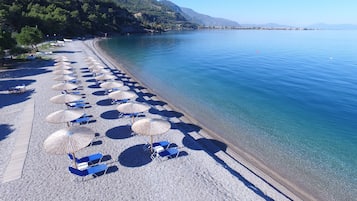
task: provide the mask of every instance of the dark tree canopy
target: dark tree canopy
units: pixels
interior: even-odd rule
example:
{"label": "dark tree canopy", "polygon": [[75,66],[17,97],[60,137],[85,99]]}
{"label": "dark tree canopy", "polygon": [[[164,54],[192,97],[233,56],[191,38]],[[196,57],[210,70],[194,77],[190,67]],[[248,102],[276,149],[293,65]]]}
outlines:
{"label": "dark tree canopy", "polygon": [[43,38],[43,34],[42,33],[37,27],[32,27],[26,26],[22,28],[20,33],[16,35],[17,42],[22,45],[30,45],[34,48],[36,45],[37,44],[41,42]]}

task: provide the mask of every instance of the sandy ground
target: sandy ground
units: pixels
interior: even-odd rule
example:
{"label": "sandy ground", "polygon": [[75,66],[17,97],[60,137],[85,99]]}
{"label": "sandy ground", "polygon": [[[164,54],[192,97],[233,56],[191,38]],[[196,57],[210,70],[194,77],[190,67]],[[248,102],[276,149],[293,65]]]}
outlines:
{"label": "sandy ground", "polygon": [[[226,152],[227,148],[224,143],[206,137],[204,130],[187,120],[183,114],[174,110],[167,104],[120,70],[110,62],[100,55],[93,47],[93,41],[75,41],[66,43],[64,47],[56,49],[51,57],[66,56],[72,63],[83,86],[84,100],[89,103],[90,107],[85,109],[85,113],[92,116],[92,121],[86,125],[81,125],[92,129],[98,134],[92,146],[87,147],[76,153],[78,157],[100,152],[104,155],[102,162],[108,165],[108,169],[106,173],[98,177],[87,176],[84,181],[68,172],[68,166],[73,165],[66,155],[52,155],[45,152],[43,148],[43,142],[52,133],[67,126],[63,124],[52,124],[45,121],[47,115],[57,110],[65,109],[64,105],[50,103],[49,99],[61,92],[52,90],[51,86],[59,82],[52,79],[56,76],[51,73],[54,66],[54,61],[34,61],[23,64],[21,68],[0,72],[0,108],[0,175],[2,175],[7,167],[19,129],[22,116],[22,111],[29,99],[34,100],[35,104],[34,116],[30,141],[26,159],[21,179],[0,184],[0,200],[117,200],[254,200],[299,200],[295,195],[283,188],[272,183],[270,179],[262,178],[257,170],[250,168]],[[170,121],[171,125],[170,131],[163,135],[155,137],[155,141],[162,140],[168,140],[180,149],[180,155],[176,158],[162,161],[150,159],[150,153],[143,151],[143,145],[149,141],[149,137],[137,135],[131,135],[130,118],[118,118],[117,105],[112,105],[102,89],[96,85],[92,75],[87,69],[88,65],[85,61],[90,56],[108,68],[122,82],[140,97],[135,101],[147,103],[153,107],[145,113],[145,117],[161,118]],[[20,84],[26,84],[28,91],[23,94],[7,94],[3,91],[10,86],[14,86]]]}

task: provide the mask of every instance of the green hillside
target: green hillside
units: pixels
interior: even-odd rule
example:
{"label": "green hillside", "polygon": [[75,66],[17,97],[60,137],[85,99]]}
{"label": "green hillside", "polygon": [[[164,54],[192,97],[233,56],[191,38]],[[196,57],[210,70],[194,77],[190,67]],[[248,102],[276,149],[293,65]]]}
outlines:
{"label": "green hillside", "polygon": [[169,6],[164,2],[159,1],[155,0],[115,0],[120,6],[126,9],[134,15],[136,19],[138,19],[142,24],[144,26],[149,29],[167,31],[165,30],[190,29],[196,29],[198,25],[189,21],[180,13],[176,11]]}

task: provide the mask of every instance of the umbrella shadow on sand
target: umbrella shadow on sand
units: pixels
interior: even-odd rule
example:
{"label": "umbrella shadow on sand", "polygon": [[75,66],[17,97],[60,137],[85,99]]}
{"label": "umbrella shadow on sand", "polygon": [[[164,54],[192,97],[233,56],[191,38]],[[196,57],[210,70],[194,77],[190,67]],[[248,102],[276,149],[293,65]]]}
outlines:
{"label": "umbrella shadow on sand", "polygon": [[100,91],[96,91],[92,93],[93,95],[98,96],[105,96],[106,95],[106,91],[104,90],[98,90]]}
{"label": "umbrella shadow on sand", "polygon": [[125,125],[121,126],[118,126],[110,129],[106,132],[106,136],[109,138],[114,139],[124,139],[128,138],[133,137],[131,127],[130,125]]}
{"label": "umbrella shadow on sand", "polygon": [[100,106],[109,106],[114,105],[112,103],[112,99],[102,99],[104,100],[97,101],[97,103],[96,104]]}
{"label": "umbrella shadow on sand", "polygon": [[115,119],[119,119],[119,112],[116,110],[108,110],[110,111],[103,112],[100,116],[101,118],[111,120]]}
{"label": "umbrella shadow on sand", "polygon": [[91,84],[93,85],[89,85],[88,88],[97,89],[101,87],[97,84]]}
{"label": "umbrella shadow on sand", "polygon": [[155,108],[150,108],[149,112],[153,114],[156,114],[164,117],[171,118],[179,118],[183,116],[183,114],[179,112],[174,111],[162,110],[163,111],[158,110]]}
{"label": "umbrella shadow on sand", "polygon": [[11,105],[19,103],[26,101],[30,99],[32,94],[34,93],[34,90],[32,89],[28,90],[22,93],[14,94],[0,94],[0,108]]}
{"label": "umbrella shadow on sand", "polygon": [[226,153],[230,157],[238,163],[243,166],[252,173],[258,177],[263,180],[269,185],[290,199],[289,197],[281,192],[272,185],[251,170],[246,166],[239,161],[233,158],[230,154],[226,152],[228,147],[227,144],[218,140],[212,139],[203,138],[195,139],[188,133],[191,132],[197,132],[201,130],[201,128],[192,124],[186,124],[181,122],[178,124],[176,124],[176,128],[182,131],[185,135],[182,142],[184,146],[190,149],[199,151],[200,150],[204,151],[210,156],[218,163],[220,164],[226,169],[234,176],[247,186],[250,189],[265,200],[274,200],[268,196],[261,190],[244,177],[238,172],[229,166],[225,161],[218,157],[215,153],[222,151]]}
{"label": "umbrella shadow on sand", "polygon": [[150,157],[150,152],[148,152],[144,151],[143,146],[144,148],[144,144],[138,144],[140,145],[136,145],[125,150],[119,155],[118,160],[120,164],[126,167],[140,167],[145,165],[151,162],[152,160]]}
{"label": "umbrella shadow on sand", "polygon": [[11,134],[14,130],[15,129],[11,128],[11,125],[7,124],[0,124],[0,141],[1,141],[7,138],[7,136]]}

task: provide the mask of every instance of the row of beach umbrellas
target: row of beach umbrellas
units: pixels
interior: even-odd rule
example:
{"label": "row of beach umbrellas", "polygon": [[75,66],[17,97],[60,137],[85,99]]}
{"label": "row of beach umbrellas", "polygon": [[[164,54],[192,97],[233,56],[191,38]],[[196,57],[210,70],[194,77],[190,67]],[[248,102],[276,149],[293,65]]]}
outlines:
{"label": "row of beach umbrellas", "polygon": [[[171,124],[168,121],[160,119],[145,118],[138,120],[134,122],[134,114],[132,120],[132,131],[140,135],[150,136],[151,151],[153,151],[152,148],[153,140],[153,136],[162,134],[167,132],[171,128]],[[106,70],[92,58],[88,58],[87,62],[91,64],[90,70],[95,73],[102,73],[94,78],[97,80],[111,80],[100,84],[100,87],[108,90],[123,87],[123,82],[112,81],[116,77],[107,73],[110,73]],[[125,102],[127,103],[122,103],[118,105],[116,109],[121,113],[126,114],[133,114],[147,112],[151,107],[148,105],[136,102]],[[131,91],[123,90],[118,90],[112,92],[108,94],[108,97],[114,100],[129,100],[137,98],[137,94]]]}
{"label": "row of beach umbrellas", "polygon": [[[67,123],[67,127],[59,130],[55,132],[48,136],[44,142],[44,147],[45,151],[52,154],[56,154],[61,155],[71,153],[75,158],[75,152],[76,152],[89,145],[94,138],[95,134],[93,130],[89,128],[81,126],[77,126],[69,127],[69,122],[73,120],[77,119],[84,115],[84,112],[80,110],[76,110],[62,109],[64,110],[59,110],[50,114],[46,117],[46,121],[52,123]],[[71,75],[74,75],[73,69],[70,65],[67,58],[62,56],[62,57],[57,57],[54,70],[52,74],[59,75],[53,79],[57,81],[63,81],[60,83],[58,83],[52,86],[52,90],[65,91],[76,89],[80,86],[69,82],[77,78]],[[72,102],[81,100],[82,96],[66,93],[49,98],[51,102],[57,104],[64,104]],[[72,160],[74,161],[74,166],[77,167],[76,160]]]}
{"label": "row of beach umbrellas", "polygon": [[[48,153],[57,154],[64,154],[71,153],[74,157],[74,153],[89,145],[94,137],[94,131],[86,127],[81,126],[69,127],[69,122],[78,118],[84,115],[84,112],[80,110],[74,110],[64,109],[52,113],[46,117],[46,121],[53,123],[67,123],[68,127],[59,130],[51,134],[44,142],[44,148]],[[124,86],[124,83],[120,81],[115,81],[115,76],[109,74],[109,71],[102,66],[93,59],[87,58],[90,64],[89,68],[97,81],[107,81],[101,83],[100,87],[114,92],[109,93],[108,96],[114,100],[128,100],[136,98],[138,96],[133,92],[121,89],[121,90],[113,91],[115,89],[119,89]],[[144,118],[134,122],[134,116],[133,116],[131,129],[136,133],[142,135],[150,136],[150,143],[152,146],[153,140],[153,136],[165,133],[171,128],[171,124],[167,120],[158,119]],[[59,57],[56,62],[53,74],[57,75],[54,80],[59,81],[63,81],[52,86],[52,89],[62,91],[77,89],[80,86],[67,82],[75,79],[73,69],[66,57]],[[126,114],[133,114],[147,112],[150,108],[150,106],[145,104],[134,102],[129,102],[118,105],[116,109],[121,113]],[[53,97],[49,100],[53,103],[63,104],[80,100],[81,96],[65,93]],[[74,159],[75,168],[77,166]]]}

